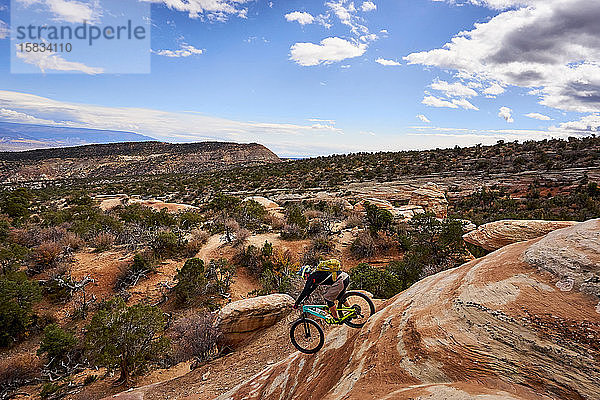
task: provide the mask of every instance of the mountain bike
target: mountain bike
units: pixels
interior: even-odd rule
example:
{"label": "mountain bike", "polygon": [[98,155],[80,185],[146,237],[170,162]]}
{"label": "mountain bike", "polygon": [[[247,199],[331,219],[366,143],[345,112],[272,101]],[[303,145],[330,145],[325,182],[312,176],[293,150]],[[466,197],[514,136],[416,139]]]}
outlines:
{"label": "mountain bike", "polygon": [[307,354],[313,354],[319,351],[323,347],[325,336],[323,330],[319,324],[313,319],[309,318],[311,316],[324,319],[327,324],[339,324],[343,323],[354,328],[359,328],[363,326],[371,315],[375,313],[375,307],[371,299],[366,295],[360,292],[352,291],[348,291],[339,301],[336,309],[339,317],[339,321],[333,322],[327,305],[302,305],[302,316],[297,320],[293,322],[290,328],[290,338],[294,346],[300,351]]}

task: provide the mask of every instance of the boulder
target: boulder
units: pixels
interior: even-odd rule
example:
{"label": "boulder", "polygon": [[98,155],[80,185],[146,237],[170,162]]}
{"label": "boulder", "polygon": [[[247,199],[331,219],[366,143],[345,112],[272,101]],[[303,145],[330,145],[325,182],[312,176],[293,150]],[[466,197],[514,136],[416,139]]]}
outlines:
{"label": "boulder", "polygon": [[230,303],[221,309],[218,315],[216,323],[223,334],[224,338],[224,344],[233,347],[238,346],[259,331],[273,325],[291,312],[291,307],[294,303],[294,299],[290,296],[286,294],[271,294],[271,295],[255,297],[241,300]]}
{"label": "boulder", "polygon": [[429,183],[412,192],[410,202],[409,200],[409,205],[422,207],[427,212],[432,212],[439,218],[447,218],[448,202],[444,193],[435,183]]}
{"label": "boulder", "polygon": [[405,206],[401,206],[397,207],[395,211],[398,217],[404,219],[411,219],[416,215],[425,213],[425,211],[423,207],[414,205],[403,205]]}
{"label": "boulder", "polygon": [[366,198],[354,205],[354,210],[361,212],[365,212],[364,204],[369,203],[375,205],[380,208],[387,210],[393,214],[394,216],[398,214],[395,208],[389,201],[381,199],[375,198]]}
{"label": "boulder", "polygon": [[[551,233],[544,238],[509,245],[484,257],[424,279],[390,300],[359,330],[343,326],[327,330],[324,347],[314,356],[296,352],[222,395],[219,399],[324,399],[482,399],[598,399],[600,392],[600,310],[596,309],[599,299],[595,294],[599,284],[591,275],[578,276],[573,273],[597,274],[600,267],[600,220],[593,220]],[[564,291],[555,286],[565,275],[572,277],[576,290]]]}
{"label": "boulder", "polygon": [[571,221],[555,221],[533,220],[501,220],[488,223],[480,226],[475,230],[463,235],[463,239],[467,242],[481,247],[490,251],[496,250],[509,244],[541,237],[552,231],[577,224],[577,222]]}
{"label": "boulder", "polygon": [[265,209],[269,210],[278,209],[280,208],[280,205],[273,201],[265,197],[259,196],[250,196],[243,199],[244,202],[252,200],[262,205]]}

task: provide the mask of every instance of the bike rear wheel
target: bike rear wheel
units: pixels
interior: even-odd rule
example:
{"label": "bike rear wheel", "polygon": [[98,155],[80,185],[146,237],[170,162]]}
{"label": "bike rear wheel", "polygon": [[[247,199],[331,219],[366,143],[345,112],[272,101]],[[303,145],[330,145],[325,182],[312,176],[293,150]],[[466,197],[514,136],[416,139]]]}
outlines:
{"label": "bike rear wheel", "polygon": [[340,306],[354,308],[354,311],[346,311],[338,309],[338,313],[342,319],[347,313],[356,313],[356,315],[344,320],[343,322],[350,327],[357,328],[363,327],[369,317],[375,313],[375,307],[371,299],[365,294],[360,292],[348,291],[339,301]]}
{"label": "bike rear wheel", "polygon": [[290,338],[294,346],[300,351],[307,354],[313,354],[319,351],[322,347],[324,343],[324,332],[316,321],[306,318],[297,320],[293,323],[290,329]]}

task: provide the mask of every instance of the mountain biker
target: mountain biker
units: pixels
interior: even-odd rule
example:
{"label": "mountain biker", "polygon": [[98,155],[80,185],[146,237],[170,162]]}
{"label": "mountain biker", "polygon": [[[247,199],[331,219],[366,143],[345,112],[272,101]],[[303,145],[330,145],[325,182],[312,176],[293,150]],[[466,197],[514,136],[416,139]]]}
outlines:
{"label": "mountain biker", "polygon": [[298,297],[293,308],[297,309],[302,302],[320,285],[329,286],[324,295],[325,300],[333,319],[326,320],[330,323],[339,323],[339,319],[334,301],[341,299],[345,293],[350,281],[349,275],[345,272],[338,273],[335,281],[333,275],[330,271],[318,271],[315,267],[308,265],[304,265],[296,273],[306,279],[306,282],[303,290]]}

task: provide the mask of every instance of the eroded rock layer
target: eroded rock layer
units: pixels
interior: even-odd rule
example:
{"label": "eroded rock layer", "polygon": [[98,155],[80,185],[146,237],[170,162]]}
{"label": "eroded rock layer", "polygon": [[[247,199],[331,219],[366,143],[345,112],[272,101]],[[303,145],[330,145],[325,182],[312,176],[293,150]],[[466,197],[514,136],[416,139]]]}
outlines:
{"label": "eroded rock layer", "polygon": [[[425,279],[385,303],[361,330],[340,327],[328,333],[324,348],[315,356],[295,353],[220,397],[220,399],[546,399],[600,399],[600,312],[597,308],[599,297],[593,294],[599,284],[588,276],[598,270],[600,248],[600,220],[593,220],[552,233],[544,238],[509,245],[482,258]],[[574,288],[583,288],[579,281],[590,286],[582,291],[556,287],[564,278],[560,264],[571,258],[572,251],[581,262],[574,268],[587,271],[583,278],[575,277]]]}

